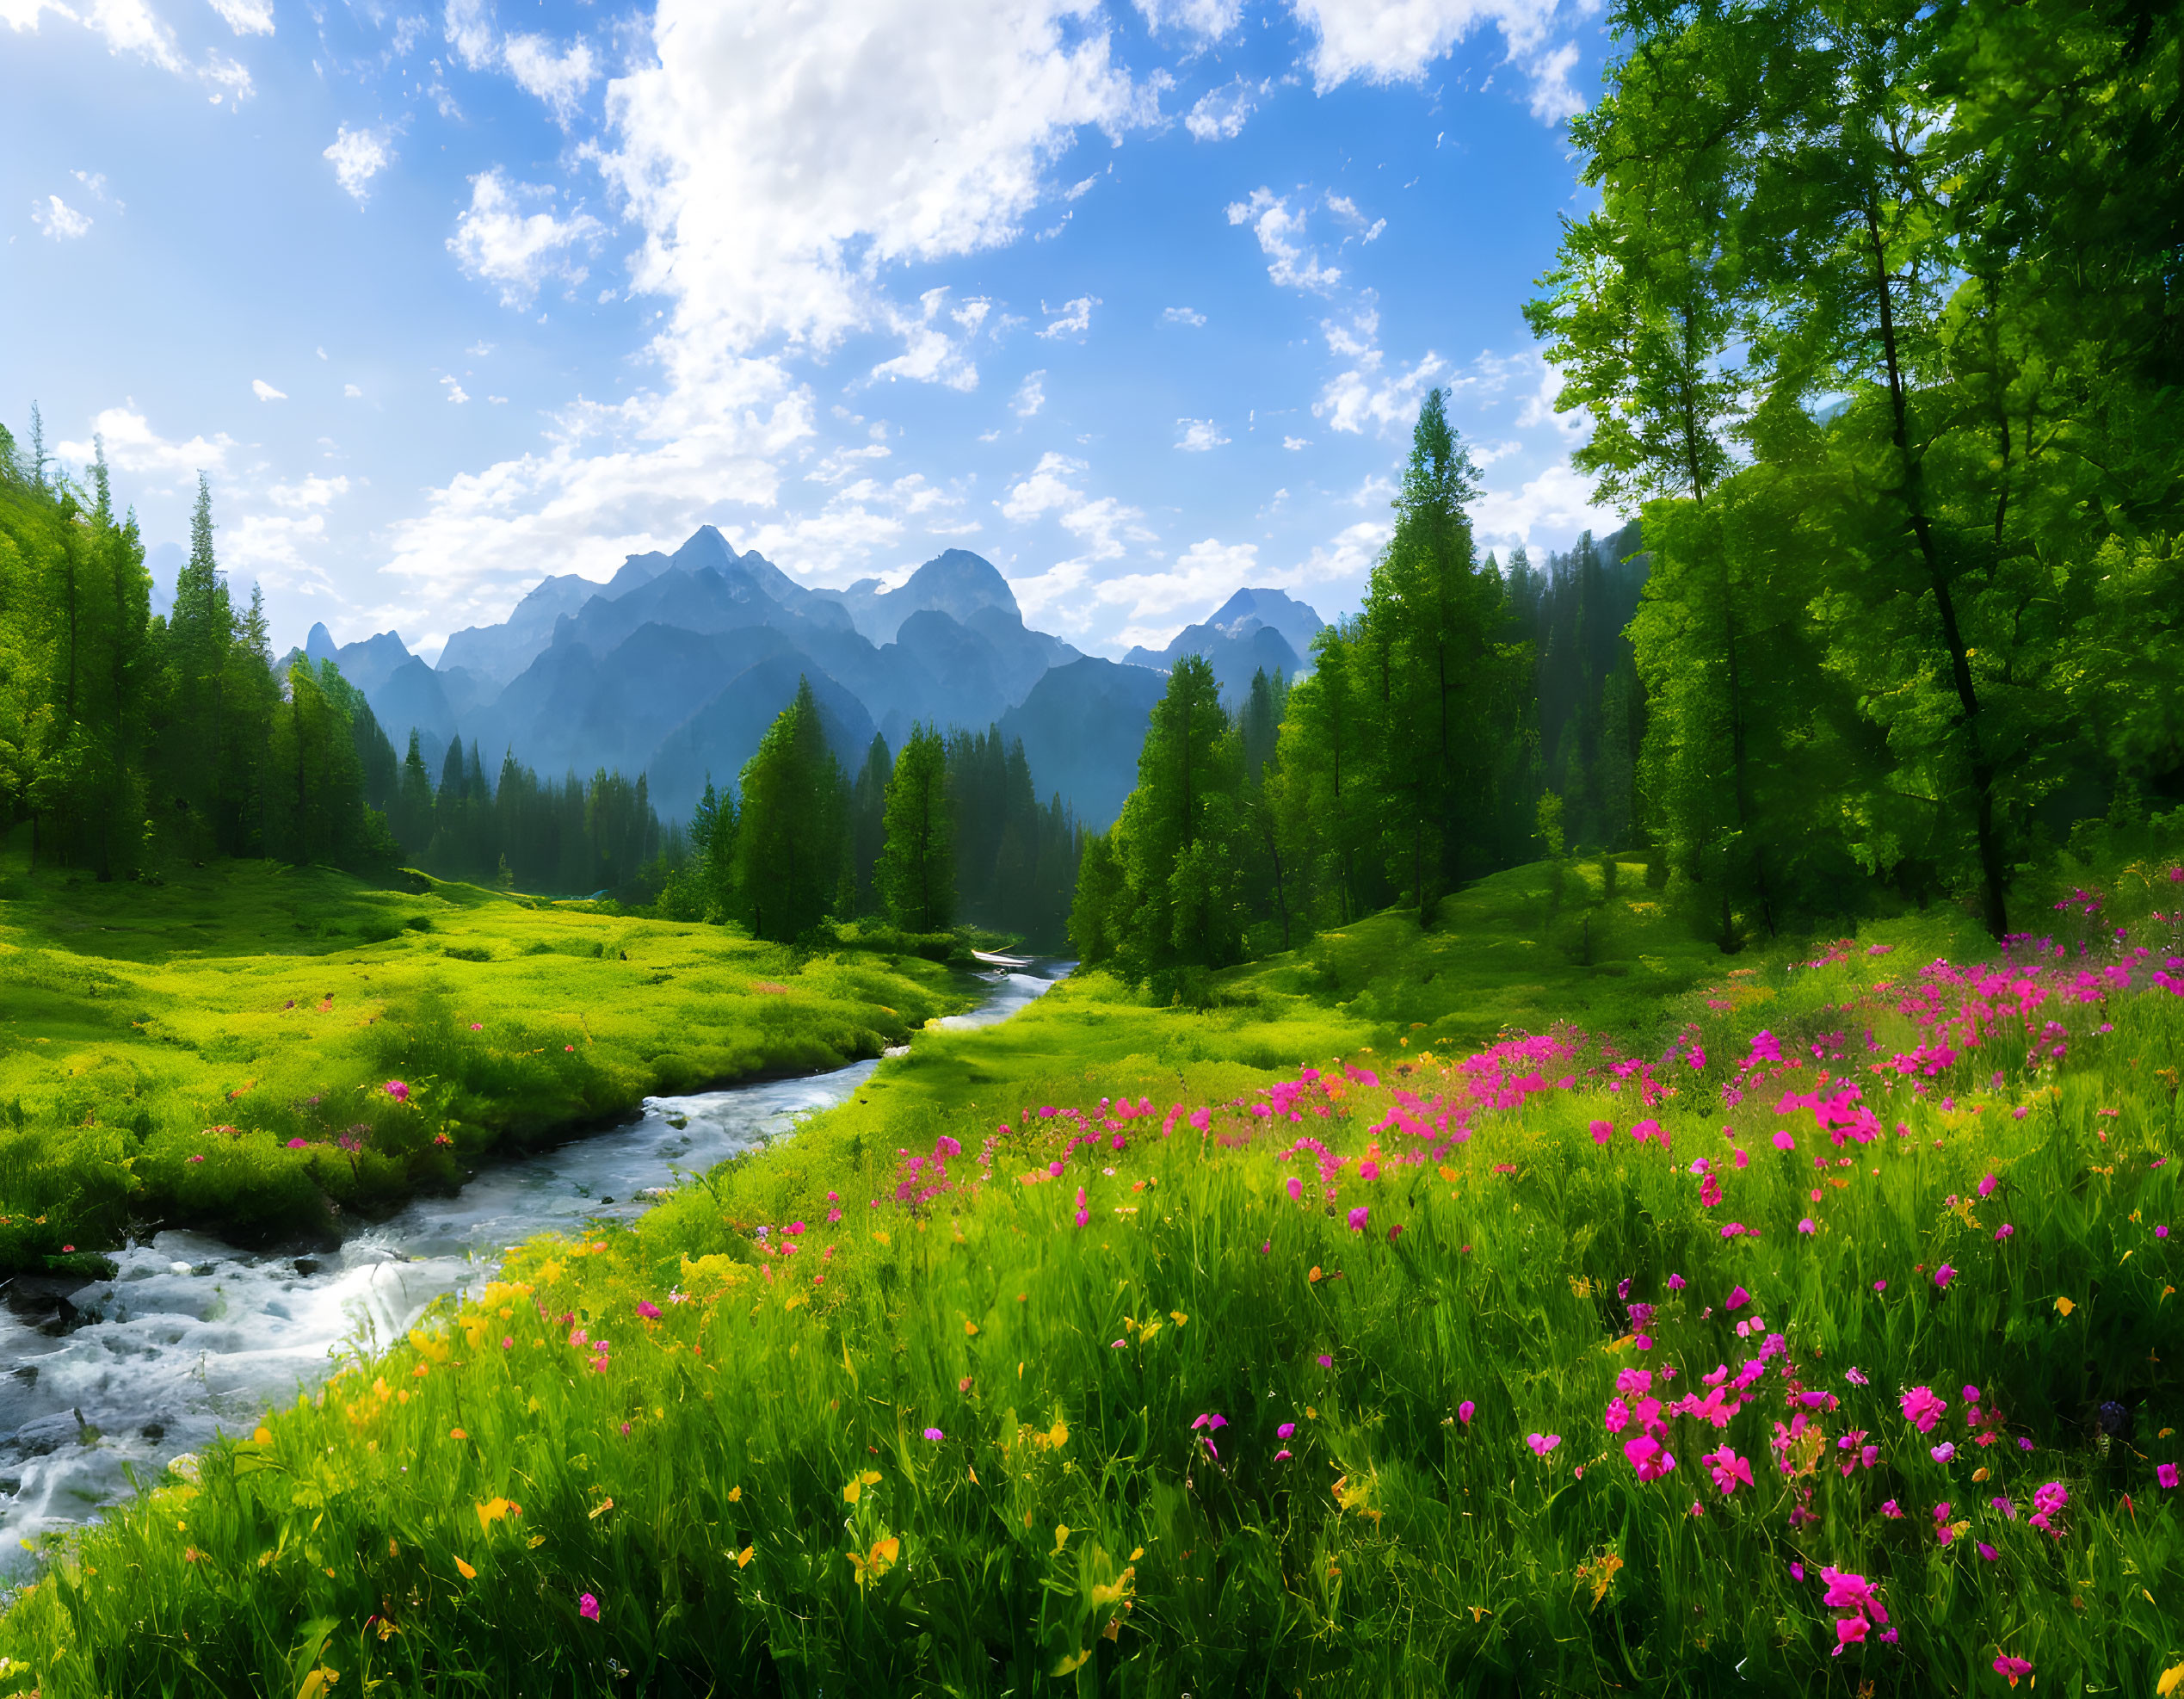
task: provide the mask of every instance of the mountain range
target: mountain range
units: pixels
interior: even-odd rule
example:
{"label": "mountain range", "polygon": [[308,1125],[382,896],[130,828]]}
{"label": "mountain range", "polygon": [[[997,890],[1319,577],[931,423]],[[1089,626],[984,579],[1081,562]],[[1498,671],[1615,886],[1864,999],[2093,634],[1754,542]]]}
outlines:
{"label": "mountain range", "polygon": [[454,737],[479,748],[490,774],[505,750],[544,775],[608,769],[648,775],[650,794],[663,817],[686,818],[708,779],[731,782],[802,677],[809,677],[836,756],[854,770],[877,732],[897,750],[914,721],[977,730],[997,722],[1006,737],[1021,738],[1040,794],[1058,793],[1095,830],[1111,825],[1132,785],[1149,712],[1182,654],[1206,654],[1228,696],[1241,697],[1256,669],[1298,673],[1320,619],[1278,590],[1244,590],[1159,652],[1134,648],[1122,663],[1083,655],[1060,639],[1027,627],[1006,578],[978,554],[947,549],[892,590],[871,578],[842,590],[806,588],[755,551],[738,553],[713,526],[703,527],[674,553],[632,555],[606,584],[570,575],[545,578],[501,623],[455,632],[435,666],[415,656],[392,630],[337,647],[322,623],[312,627],[303,652],[335,662],[364,695],[399,751],[414,729],[434,773]]}

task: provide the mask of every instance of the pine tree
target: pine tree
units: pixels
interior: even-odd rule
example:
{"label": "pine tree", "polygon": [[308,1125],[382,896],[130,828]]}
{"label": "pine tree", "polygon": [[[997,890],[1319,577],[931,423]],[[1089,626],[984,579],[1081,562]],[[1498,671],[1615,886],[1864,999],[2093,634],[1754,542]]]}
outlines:
{"label": "pine tree", "polygon": [[876,865],[875,882],[891,922],[906,930],[925,933],[944,930],[953,924],[956,893],[953,807],[949,794],[946,748],[937,730],[916,723],[896,758],[885,795],[884,845]]}

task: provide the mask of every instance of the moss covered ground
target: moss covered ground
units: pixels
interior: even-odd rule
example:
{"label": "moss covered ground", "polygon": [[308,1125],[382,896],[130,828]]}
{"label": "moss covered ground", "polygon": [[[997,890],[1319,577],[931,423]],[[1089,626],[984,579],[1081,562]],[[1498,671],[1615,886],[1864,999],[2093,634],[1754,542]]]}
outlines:
{"label": "moss covered ground", "polygon": [[380,888],[330,870],[244,862],[181,872],[158,887],[12,875],[0,881],[0,1269],[64,1266],[147,1224],[190,1225],[245,1243],[326,1235],[344,1212],[384,1212],[421,1187],[449,1187],[490,1153],[557,1140],[629,1114],[647,1093],[681,1092],[768,1072],[828,1069],[898,1042],[929,1016],[962,1006],[966,980],[921,956],[844,950],[809,956],[696,924],[670,924],[408,875],[404,888]]}
{"label": "moss covered ground", "polygon": [[490,1287],[170,1475],[139,1501],[59,1546],[0,1622],[0,1693],[2006,1693],[2014,1679],[2064,1691],[2150,1692],[2184,1660],[2181,1333],[2184,936],[2156,869],[2138,868],[2058,917],[2057,936],[1996,954],[1940,912],[1724,960],[1643,911],[1623,915],[1626,972],[1557,940],[1535,869],[1467,893],[1431,932],[1388,915],[1211,982],[1200,1008],[1151,1007],[1102,973],[1071,979],[998,1029],[922,1032],[852,1101],[621,1225],[523,1247]]}

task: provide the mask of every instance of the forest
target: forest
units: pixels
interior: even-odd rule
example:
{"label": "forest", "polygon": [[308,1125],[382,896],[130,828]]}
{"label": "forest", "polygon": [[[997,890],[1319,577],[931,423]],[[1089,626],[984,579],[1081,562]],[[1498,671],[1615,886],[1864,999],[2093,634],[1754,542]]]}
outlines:
{"label": "forest", "polygon": [[[218,562],[210,485],[201,478],[188,554],[168,615],[156,615],[134,513],[117,513],[102,446],[81,489],[52,467],[34,409],[28,454],[0,427],[0,834],[27,825],[30,864],[112,880],[160,879],[163,868],[227,856],[383,874],[403,863],[447,878],[566,896],[602,897],[674,919],[741,922],[762,940],[793,941],[829,918],[882,917],[923,933],[973,923],[1051,949],[1060,948],[1082,834],[1058,798],[1040,805],[1021,745],[987,731],[917,732],[898,760],[877,736],[853,778],[829,750],[807,686],[736,782],[709,791],[693,821],[661,823],[641,773],[542,777],[508,751],[489,769],[487,751],[452,741],[435,779],[413,731],[400,758],[369,705],[332,662],[274,658],[259,592],[238,609]],[[930,789],[931,820],[918,840],[920,890],[911,898],[887,850],[897,778]]]}
{"label": "forest", "polygon": [[1153,717],[1136,791],[1112,832],[1088,844],[1070,927],[1082,956],[1165,984],[1396,902],[1427,921],[1439,896],[1482,873],[1543,856],[1643,849],[1649,882],[1726,953],[1787,930],[1945,899],[1966,903],[1996,941],[2030,924],[2008,908],[2011,882],[2104,830],[2135,828],[2184,802],[2184,145],[2149,8],[2055,19],[1977,3],[1918,15],[1786,7],[1621,9],[1634,49],[1573,133],[1596,209],[1570,222],[1527,316],[1591,434],[1574,459],[1607,502],[1639,515],[1644,588],[1630,603],[1632,534],[1545,578],[1478,552],[1468,514],[1479,479],[1437,392],[1422,408],[1388,542],[1354,617],[1323,633],[1269,735],[1264,705],[1226,714],[1202,668],[1180,665]]}

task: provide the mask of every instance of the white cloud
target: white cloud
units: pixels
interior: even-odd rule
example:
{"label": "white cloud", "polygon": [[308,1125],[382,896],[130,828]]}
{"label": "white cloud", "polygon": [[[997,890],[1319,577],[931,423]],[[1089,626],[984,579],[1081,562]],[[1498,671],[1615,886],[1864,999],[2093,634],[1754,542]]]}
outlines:
{"label": "white cloud", "polygon": [[262,379],[253,379],[251,385],[252,392],[262,403],[289,398],[285,393]]}
{"label": "white cloud", "polygon": [[[208,440],[202,434],[183,441],[166,440],[151,429],[145,416],[129,404],[101,411],[92,420],[93,436],[102,442],[108,462],[114,470],[129,473],[174,473],[216,472],[225,469],[229,452],[238,445],[224,433]],[[59,443],[56,451],[64,460],[88,463],[95,454],[95,442]]]}
{"label": "white cloud", "polygon": [[446,41],[466,67],[474,71],[484,69],[492,65],[496,49],[490,0],[448,0],[445,15]]}
{"label": "white cloud", "polygon": [[874,367],[870,374],[873,380],[903,378],[940,384],[963,392],[976,389],[978,380],[976,364],[967,356],[967,344],[985,317],[990,303],[979,300],[949,315],[953,321],[966,327],[967,333],[960,341],[950,336],[938,321],[949,292],[945,286],[928,290],[920,298],[921,312],[913,315],[889,304],[886,313],[889,328],[905,340],[904,353]]}
{"label": "white cloud", "polygon": [[1036,333],[1042,339],[1054,339],[1071,335],[1081,339],[1088,332],[1091,309],[1100,304],[1099,298],[1087,296],[1074,299],[1067,302],[1059,310],[1047,307],[1042,300],[1042,312],[1058,313],[1045,329]]}
{"label": "white cloud", "polygon": [[1326,196],[1325,206],[1342,221],[1350,226],[1361,244],[1370,244],[1385,231],[1386,224],[1385,218],[1368,222],[1351,198],[1330,194]]}
{"label": "white cloud", "polygon": [[496,285],[504,306],[527,309],[545,281],[557,278],[572,287],[583,281],[588,271],[574,256],[578,246],[594,252],[606,231],[600,222],[580,210],[566,220],[557,219],[550,210],[524,214],[518,201],[552,198],[552,188],[513,183],[498,166],[472,177],[472,204],[458,218],[456,230],[445,244],[466,276]]}
{"label": "white cloud", "polygon": [[1482,547],[1513,547],[1521,544],[1532,547],[1564,545],[1578,532],[1588,528],[1602,536],[1622,524],[1623,516],[1593,503],[1591,481],[1564,460],[1549,467],[1514,490],[1487,488],[1472,510],[1473,528]]}
{"label": "white cloud", "polygon": [[1368,306],[1357,312],[1347,325],[1335,319],[1323,320],[1322,329],[1330,351],[1352,365],[1325,384],[1311,411],[1336,431],[1361,433],[1369,424],[1381,431],[1410,423],[1426,390],[1447,363],[1430,349],[1407,370],[1391,378],[1384,374],[1385,356],[1377,343],[1378,314]]}
{"label": "white cloud", "polygon": [[1317,546],[1296,570],[1296,581],[1301,584],[1360,584],[1393,529],[1385,521],[1360,521],[1343,528],[1330,542]]}
{"label": "white cloud", "polygon": [[504,60],[509,72],[518,85],[548,106],[563,128],[566,129],[577,111],[582,97],[598,74],[590,47],[580,40],[562,53],[548,37],[534,34],[509,35],[504,46]]}
{"label": "white cloud", "polygon": [[452,375],[443,375],[438,381],[447,392],[447,398],[452,405],[466,405],[471,398],[456,378]]}
{"label": "white cloud", "polygon": [[78,170],[71,173],[97,201],[111,207],[118,213],[126,211],[126,203],[107,193],[107,179],[103,174]]}
{"label": "white cloud", "polygon": [[271,35],[275,32],[272,0],[208,0],[212,6],[236,35],[262,34]]}
{"label": "white cloud", "polygon": [[[627,553],[679,544],[699,522],[778,523],[783,456],[814,433],[814,401],[785,362],[891,320],[885,282],[900,268],[967,255],[1016,239],[1027,215],[1054,193],[1050,171],[1086,126],[1110,133],[1157,120],[1156,94],[1111,62],[1107,30],[1087,0],[805,0],[794,7],[731,8],[706,0],[660,0],[634,70],[608,83],[599,164],[644,237],[632,266],[634,289],[663,297],[664,318],[648,350],[657,383],[619,406],[571,405],[542,449],[456,479],[395,530],[391,571],[405,587],[404,622],[449,627],[503,615],[520,588],[547,571],[604,572]],[[492,62],[494,27],[483,7],[460,1],[447,12],[452,46]],[[849,516],[832,520],[845,564],[859,547]]]}
{"label": "white cloud", "polygon": [[1322,266],[1316,252],[1304,244],[1305,213],[1291,210],[1286,197],[1278,196],[1264,186],[1254,191],[1249,201],[1231,203],[1225,210],[1231,226],[1250,225],[1268,260],[1269,277],[1278,285],[1322,293],[1329,293],[1342,275],[1338,268]]}
{"label": "white cloud", "polygon": [[361,397],[362,392],[360,387],[353,383],[344,384],[343,394],[345,398],[358,398]]}
{"label": "white cloud", "polygon": [[1299,451],[1310,446],[1310,439],[1292,436],[1285,436],[1282,443],[1284,449],[1291,452]]}
{"label": "white cloud", "polygon": [[1183,120],[1186,130],[1198,141],[1229,140],[1237,136],[1256,108],[1260,90],[1240,77],[1232,83],[1207,92],[1196,102]]}
{"label": "white cloud", "polygon": [[1241,0],[1137,0],[1138,9],[1153,31],[1182,30],[1212,40],[1219,40],[1237,27],[1241,15]]}
{"label": "white cloud", "polygon": [[275,484],[268,488],[264,497],[277,507],[298,511],[328,507],[335,498],[349,492],[350,482],[344,475],[328,479],[309,474],[299,482]]}
{"label": "white cloud", "polygon": [[352,131],[346,124],[341,124],[335,141],[324,150],[322,157],[332,163],[339,186],[361,205],[368,197],[370,179],[393,162],[390,133],[384,130],[360,129]]}
{"label": "white cloud", "polygon": [[1194,328],[1202,327],[1208,321],[1205,314],[1187,306],[1171,306],[1164,310],[1162,315],[1162,323],[1183,325]]}
{"label": "white cloud", "polygon": [[1044,369],[1032,371],[1024,378],[1011,400],[1010,410],[1018,418],[1028,418],[1035,416],[1041,411],[1046,400],[1043,389]]}
{"label": "white cloud", "polygon": [[31,219],[44,234],[58,242],[77,239],[89,234],[94,221],[87,215],[70,207],[57,195],[49,195],[42,201],[33,201]]}
{"label": "white cloud", "polygon": [[1532,110],[1545,122],[1554,123],[1584,108],[1568,79],[1577,56],[1574,42],[1554,46],[1551,39],[1598,10],[1598,0],[1576,0],[1565,7],[1557,0],[1289,0],[1299,19],[1319,36],[1309,58],[1317,89],[1322,93],[1354,77],[1378,83],[1421,81],[1429,65],[1480,28],[1491,24],[1501,29],[1511,59],[1533,78]]}
{"label": "white cloud", "polygon": [[[1251,543],[1225,544],[1212,537],[1193,544],[1161,571],[1117,575],[1101,582],[1091,590],[1092,599],[1102,607],[1122,609],[1126,621],[1117,641],[1162,648],[1192,616],[1204,617],[1246,583],[1274,587],[1285,579],[1293,580],[1293,573],[1267,572],[1256,564],[1257,546]],[[1181,620],[1162,617],[1185,615]]]}
{"label": "white cloud", "polygon": [[1231,440],[1221,434],[1214,421],[1180,417],[1176,422],[1179,436],[1175,446],[1180,450],[1189,452],[1205,452],[1228,443]]}
{"label": "white cloud", "polygon": [[1033,473],[1012,486],[1001,506],[1004,516],[1021,522],[1047,511],[1083,501],[1082,494],[1069,483],[1069,479],[1089,469],[1086,462],[1049,451],[1044,454]]}
{"label": "white cloud", "polygon": [[[112,53],[127,53],[173,74],[195,78],[219,90],[211,97],[216,104],[231,96],[238,105],[253,91],[248,70],[212,50],[201,65],[193,65],[181,51],[173,30],[152,11],[146,0],[91,0],[79,9],[62,0],[0,0],[0,22],[18,33],[35,32],[45,13],[88,29],[102,39]],[[240,0],[246,9],[268,0]]]}

